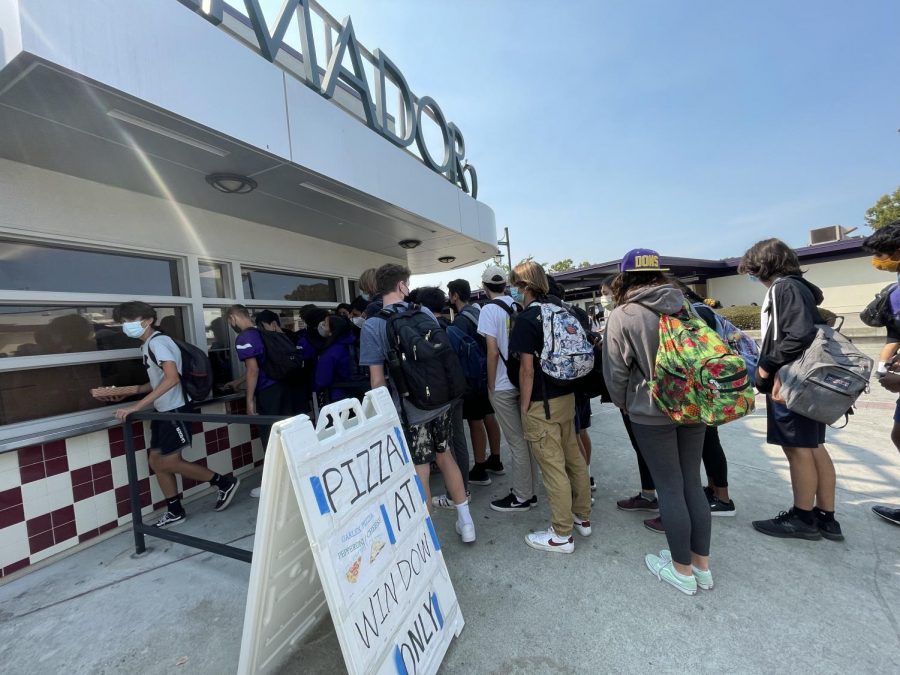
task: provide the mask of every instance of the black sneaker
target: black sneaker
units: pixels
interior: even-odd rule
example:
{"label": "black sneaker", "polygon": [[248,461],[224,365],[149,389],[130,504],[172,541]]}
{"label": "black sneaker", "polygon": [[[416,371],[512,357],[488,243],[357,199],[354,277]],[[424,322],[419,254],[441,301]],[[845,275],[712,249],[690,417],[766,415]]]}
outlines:
{"label": "black sneaker", "polygon": [[900,525],[900,508],[896,508],[885,505],[877,505],[872,507],[872,511],[878,516],[896,525]]}
{"label": "black sneaker", "polygon": [[841,529],[840,523],[832,517],[826,520],[822,511],[815,507],[814,512],[818,528],[822,536],[833,541],[844,541],[844,536]]}
{"label": "black sneaker", "polygon": [[593,476],[590,476],[590,488],[591,492],[597,491],[596,490],[596,486],[595,481]]}
{"label": "black sneaker", "polygon": [[538,501],[536,495],[533,495],[531,499],[529,500],[532,505],[532,506],[536,505]]}
{"label": "black sneaker", "polygon": [[470,471],[468,482],[472,484],[485,486],[490,485],[492,481],[488,474],[486,466],[487,462],[483,463],[476,463]]}
{"label": "black sneaker", "polygon": [[822,535],[816,524],[808,524],[795,514],[793,508],[788,511],[783,511],[775,518],[770,520],[752,521],[753,528],[766,535],[781,538],[796,538],[814,541],[821,539]]}
{"label": "black sneaker", "polygon": [[712,516],[729,517],[735,516],[736,512],[734,501],[732,500],[728,503],[723,502],[714,495],[711,501],[710,499],[710,510]]}
{"label": "black sneaker", "polygon": [[214,511],[221,511],[228,507],[233,499],[240,484],[240,479],[233,477],[223,477],[222,482],[224,485],[220,484],[216,503],[214,507]]}
{"label": "black sneaker", "polygon": [[163,528],[180,524],[186,520],[186,513],[183,511],[177,514],[170,511],[167,511],[157,522],[153,524],[153,527]]}
{"label": "black sneaker", "polygon": [[485,469],[489,472],[498,475],[504,475],[505,471],[499,455],[490,454],[484,465]]}
{"label": "black sneaker", "polygon": [[508,495],[502,499],[491,502],[490,509],[500,512],[523,512],[531,510],[536,502],[536,497],[531,497],[533,499],[520,503],[512,490]]}

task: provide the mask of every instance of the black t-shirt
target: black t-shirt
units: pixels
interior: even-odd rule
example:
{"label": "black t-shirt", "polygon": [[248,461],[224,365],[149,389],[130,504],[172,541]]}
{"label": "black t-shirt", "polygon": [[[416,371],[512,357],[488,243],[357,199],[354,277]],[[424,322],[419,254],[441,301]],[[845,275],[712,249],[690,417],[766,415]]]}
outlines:
{"label": "black t-shirt", "polygon": [[531,353],[536,355],[534,359],[534,381],[531,398],[531,403],[542,402],[544,398],[544,387],[548,399],[560,397],[571,393],[571,391],[560,388],[543,375],[540,366],[540,354],[543,348],[544,337],[540,304],[535,302],[517,316],[510,338],[509,347],[510,353],[515,354]]}

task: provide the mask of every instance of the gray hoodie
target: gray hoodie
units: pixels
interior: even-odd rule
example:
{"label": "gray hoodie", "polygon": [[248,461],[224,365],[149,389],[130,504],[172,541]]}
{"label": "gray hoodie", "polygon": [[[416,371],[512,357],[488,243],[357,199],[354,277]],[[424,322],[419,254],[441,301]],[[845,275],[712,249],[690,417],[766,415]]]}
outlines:
{"label": "gray hoodie", "polygon": [[650,396],[646,377],[652,377],[659,344],[659,316],[636,302],[640,302],[658,312],[665,314],[675,313],[683,306],[684,300],[683,292],[671,285],[664,285],[638,288],[629,294],[627,303],[614,309],[608,317],[603,345],[603,369],[605,379],[613,404],[627,412],[633,423],[648,425],[663,425],[672,424],[671,419],[657,407]]}

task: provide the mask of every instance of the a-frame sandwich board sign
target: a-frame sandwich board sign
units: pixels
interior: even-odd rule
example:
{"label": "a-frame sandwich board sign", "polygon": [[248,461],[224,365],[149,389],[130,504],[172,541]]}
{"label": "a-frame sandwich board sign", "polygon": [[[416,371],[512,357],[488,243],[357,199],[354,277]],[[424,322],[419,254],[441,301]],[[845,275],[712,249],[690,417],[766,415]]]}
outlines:
{"label": "a-frame sandwich board sign", "polygon": [[425,501],[425,490],[417,477],[393,402],[385,387],[369,392],[362,403],[349,399],[324,407],[316,429],[305,414],[274,425],[267,448],[238,671],[240,675],[273,672],[302,646],[302,637],[330,612],[349,674],[435,674],[454,636],[461,632],[464,622]]}

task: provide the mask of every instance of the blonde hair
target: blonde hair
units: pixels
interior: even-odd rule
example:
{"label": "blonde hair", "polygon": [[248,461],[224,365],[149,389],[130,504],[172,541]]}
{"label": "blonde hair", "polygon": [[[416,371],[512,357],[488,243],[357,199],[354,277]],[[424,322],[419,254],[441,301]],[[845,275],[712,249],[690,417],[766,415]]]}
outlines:
{"label": "blonde hair", "polygon": [[362,293],[373,295],[377,293],[376,272],[376,268],[370,268],[363,271],[360,275],[357,286]]}
{"label": "blonde hair", "polygon": [[549,282],[546,273],[541,265],[533,261],[525,261],[516,266],[510,273],[510,284],[515,285],[523,283],[530,289],[534,295],[539,297],[546,295],[549,291]]}

